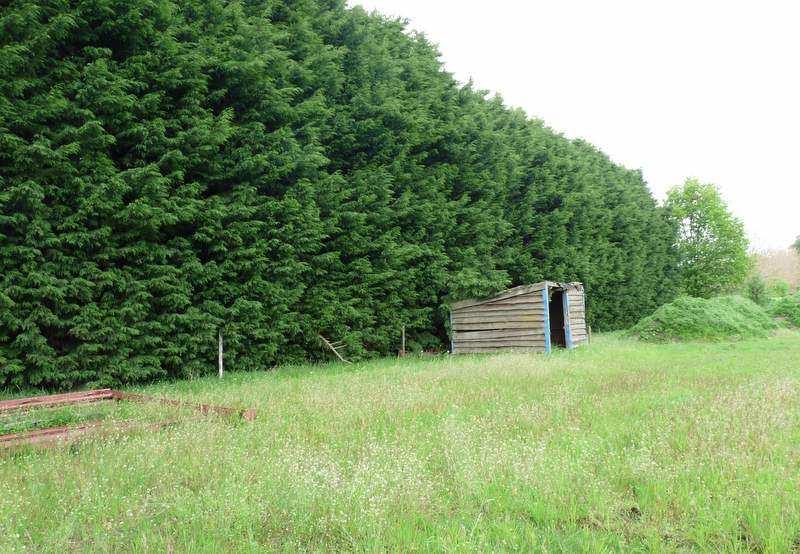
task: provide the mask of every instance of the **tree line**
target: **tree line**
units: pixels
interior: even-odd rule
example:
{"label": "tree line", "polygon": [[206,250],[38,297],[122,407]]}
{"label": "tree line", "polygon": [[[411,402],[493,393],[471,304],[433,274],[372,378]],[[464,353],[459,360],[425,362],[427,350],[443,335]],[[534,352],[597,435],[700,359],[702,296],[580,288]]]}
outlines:
{"label": "tree line", "polygon": [[598,331],[626,327],[674,296],[678,286],[677,224],[653,198],[640,172],[621,167],[587,142],[569,139],[470,85],[461,85],[443,69],[436,47],[399,21],[347,7],[342,0],[11,0],[0,11],[0,385],[65,388],[87,383],[101,385],[203,375],[214,371],[217,331],[223,331],[228,369],[264,369],[278,363],[326,357],[317,334],[345,342],[351,356],[383,355],[397,350],[402,325],[414,349],[446,349],[448,302],[540,280],[581,281],[586,285],[590,324]]}

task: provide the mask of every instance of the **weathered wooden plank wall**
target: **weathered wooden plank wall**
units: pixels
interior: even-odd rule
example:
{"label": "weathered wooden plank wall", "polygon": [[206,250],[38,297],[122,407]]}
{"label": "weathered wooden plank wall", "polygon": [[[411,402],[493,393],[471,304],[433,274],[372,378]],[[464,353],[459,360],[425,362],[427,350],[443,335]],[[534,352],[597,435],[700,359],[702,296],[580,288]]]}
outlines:
{"label": "weathered wooden plank wall", "polygon": [[453,308],[452,315],[453,348],[455,353],[466,353],[489,352],[501,349],[515,349],[541,351],[545,349],[544,312],[546,308],[543,303],[541,294],[534,285],[513,289],[487,301],[466,301]]}
{"label": "weathered wooden plank wall", "polygon": [[569,316],[573,346],[585,343],[588,337],[585,321],[585,306],[582,285],[561,285],[554,283],[544,282],[510,289],[491,299],[460,301],[451,306],[452,348],[453,353],[469,353],[494,352],[503,349],[534,351],[545,351],[547,340],[546,305],[542,291],[547,285],[566,289],[569,299]]}
{"label": "weathered wooden plank wall", "polygon": [[567,293],[569,298],[570,312],[569,316],[572,335],[572,341],[575,346],[588,343],[588,334],[586,322],[585,307],[585,297],[584,290],[582,285],[577,285],[573,288],[568,288]]}

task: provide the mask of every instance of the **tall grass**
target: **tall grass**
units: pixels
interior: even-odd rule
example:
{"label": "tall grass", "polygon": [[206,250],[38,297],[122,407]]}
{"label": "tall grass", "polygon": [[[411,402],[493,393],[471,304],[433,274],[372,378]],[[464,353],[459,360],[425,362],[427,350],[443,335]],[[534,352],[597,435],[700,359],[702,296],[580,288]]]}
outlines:
{"label": "tall grass", "polygon": [[599,337],[590,347],[551,356],[514,354],[494,356],[414,358],[348,366],[286,367],[273,372],[149,387],[148,392],[206,402],[256,406],[259,418],[249,424],[205,417],[162,432],[142,433],[41,452],[31,451],[0,457],[0,550],[200,552],[259,551],[462,551],[751,550],[786,552],[800,543],[800,334],[783,330],[775,338],[732,343],[651,345],[610,336]]}

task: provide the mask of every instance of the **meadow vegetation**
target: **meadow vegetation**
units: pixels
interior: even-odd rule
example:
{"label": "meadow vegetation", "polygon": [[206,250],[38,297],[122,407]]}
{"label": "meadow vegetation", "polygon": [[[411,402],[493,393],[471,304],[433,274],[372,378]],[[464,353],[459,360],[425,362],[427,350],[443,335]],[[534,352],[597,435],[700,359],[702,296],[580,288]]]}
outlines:
{"label": "meadow vegetation", "polygon": [[646,551],[705,550],[786,552],[800,544],[800,333],[779,329],[774,337],[733,342],[650,344],[618,336],[600,335],[591,346],[547,356],[526,354],[390,359],[352,365],[286,366],[274,371],[156,385],[141,390],[197,401],[257,407],[259,417],[251,424],[215,418],[193,419],[161,432],[146,432],[46,451],[24,451],[0,457],[0,550],[63,551],[287,551],[382,550],[421,552],[510,550],[587,551],[616,550]]}

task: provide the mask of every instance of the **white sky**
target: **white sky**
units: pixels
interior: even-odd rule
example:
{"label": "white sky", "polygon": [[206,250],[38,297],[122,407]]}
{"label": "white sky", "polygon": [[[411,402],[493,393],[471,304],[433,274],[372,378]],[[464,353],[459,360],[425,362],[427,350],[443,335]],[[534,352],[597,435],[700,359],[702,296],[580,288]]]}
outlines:
{"label": "white sky", "polygon": [[560,133],[588,140],[627,168],[641,168],[656,197],[663,198],[665,189],[691,176],[717,184],[733,212],[745,222],[754,249],[786,248],[800,232],[800,2],[769,0],[742,2],[731,0],[604,0],[350,0],[350,4],[409,19],[411,27],[439,45],[446,68],[464,83],[471,77],[479,88],[501,93],[507,104],[521,107]]}

